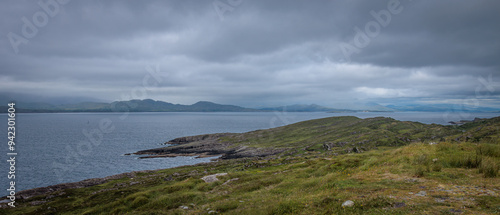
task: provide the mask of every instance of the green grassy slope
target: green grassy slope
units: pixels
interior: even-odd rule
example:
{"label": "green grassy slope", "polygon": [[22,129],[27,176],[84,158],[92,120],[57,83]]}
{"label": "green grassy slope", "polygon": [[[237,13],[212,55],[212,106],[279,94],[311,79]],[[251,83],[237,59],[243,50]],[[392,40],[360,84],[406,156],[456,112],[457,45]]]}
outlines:
{"label": "green grassy slope", "polygon": [[[339,117],[307,121],[274,129],[257,131],[225,137],[224,141],[234,141],[240,144],[258,147],[287,147],[293,150],[275,156],[222,160],[215,162],[137,174],[86,188],[69,189],[46,194],[19,201],[15,209],[0,209],[0,214],[221,214],[460,214],[500,214],[500,179],[499,175],[500,161],[500,117],[457,127],[404,122],[386,118],[359,119],[354,117]],[[207,183],[200,178],[217,173],[228,173],[218,177],[219,181]],[[366,147],[362,153],[349,152],[344,149],[352,147]],[[342,203],[347,200],[354,201],[354,207],[342,207]],[[331,150],[327,150],[324,144],[332,144]]]}
{"label": "green grassy slope", "polygon": [[416,122],[404,122],[382,117],[363,119],[351,116],[344,116],[342,117],[333,117],[302,122],[286,126],[265,130],[261,130],[240,134],[233,135],[222,138],[222,141],[253,147],[281,147],[299,150],[320,151],[331,149],[343,150],[349,147],[358,147],[358,149],[367,150],[374,147],[381,146],[399,146],[408,144],[412,142],[431,141],[442,141],[444,137],[459,133],[459,129],[449,126],[435,125],[437,124],[428,125]]}

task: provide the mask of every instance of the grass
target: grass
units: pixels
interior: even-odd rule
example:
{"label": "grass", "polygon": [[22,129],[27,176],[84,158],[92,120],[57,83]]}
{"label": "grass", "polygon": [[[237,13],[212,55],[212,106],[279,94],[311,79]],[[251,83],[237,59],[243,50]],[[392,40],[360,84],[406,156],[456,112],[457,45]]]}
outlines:
{"label": "grass", "polygon": [[[142,173],[132,178],[124,178],[91,187],[66,190],[53,198],[48,194],[17,202],[18,206],[14,209],[1,209],[0,214],[205,214],[212,211],[222,214],[413,214],[451,214],[455,211],[461,211],[467,214],[494,214],[500,212],[500,179],[498,175],[500,159],[500,146],[495,133],[482,132],[482,139],[458,142],[453,140],[467,132],[456,132],[462,128],[429,126],[450,134],[434,145],[429,145],[425,139],[400,146],[382,145],[362,153],[344,153],[336,154],[321,147],[311,151],[303,150],[291,155],[282,154],[268,157],[227,160],[162,170],[150,173]],[[361,126],[362,122],[352,118],[338,120],[303,122],[289,128],[285,127],[274,130],[276,143],[293,144],[313,138],[307,131],[311,125],[318,138],[312,144],[321,143],[324,131],[321,126]],[[371,126],[357,134],[362,140],[364,132],[403,134],[413,138],[417,135],[432,135],[418,124],[397,122],[390,119],[377,119],[366,122]],[[213,183],[205,183],[200,177],[222,172],[229,173]],[[279,129],[298,132],[305,136],[294,142],[295,134],[279,135]],[[259,145],[262,138],[249,138],[238,141]],[[341,207],[342,203],[347,200],[355,201],[354,207]],[[482,123],[480,127],[487,130],[496,125]],[[35,201],[48,201],[38,205],[31,205]],[[414,195],[425,190],[426,196]],[[372,129],[385,129],[389,131],[372,131]],[[255,131],[255,135],[266,131]],[[472,130],[479,128],[468,125]],[[370,135],[373,140],[377,137]]]}
{"label": "grass", "polygon": [[[495,213],[499,206],[500,179],[495,175],[484,177],[490,170],[478,171],[483,167],[471,168],[467,165],[461,166],[449,165],[447,160],[455,159],[453,154],[461,152],[461,148],[482,147],[465,143],[451,145],[444,154],[441,146],[414,143],[404,147],[388,147],[357,154],[348,154],[333,156],[323,153],[314,157],[306,156],[296,156],[289,159],[277,157],[262,159],[246,159],[225,161],[200,165],[163,170],[132,179],[123,179],[125,183],[140,181],[144,183],[91,194],[97,190],[106,190],[116,187],[116,183],[110,182],[100,185],[95,189],[84,188],[71,190],[43,205],[31,206],[28,201],[22,203],[14,210],[8,208],[8,214],[49,214],[48,207],[53,208],[62,214],[152,214],[206,214],[211,211],[227,214],[351,214],[365,213],[404,214],[425,210],[431,213],[441,213],[444,208],[465,210],[470,213]],[[479,190],[472,189],[465,195],[439,190],[440,186],[450,189],[456,186],[471,186],[480,186],[482,190],[489,190],[495,192],[494,198],[478,194]],[[435,201],[431,196],[416,197],[409,192],[417,193],[423,190],[433,194],[445,196],[450,200],[444,205]],[[205,175],[227,171],[228,175],[219,177],[220,181],[207,183],[199,179]],[[482,165],[495,166],[499,158],[484,155]],[[355,201],[355,206],[351,208],[342,208],[341,203],[347,200]],[[436,170],[433,166],[432,158],[437,158],[442,169]],[[165,181],[164,178],[175,174],[180,176],[171,181]],[[451,200],[465,196],[472,202]],[[229,171],[227,166],[241,166],[241,169]],[[188,210],[180,209],[179,206],[188,206]],[[404,162],[408,156],[412,162]],[[248,165],[255,162],[262,165]],[[227,181],[235,178],[227,184],[222,184]],[[417,170],[423,173],[414,174]],[[425,165],[431,165],[430,170]],[[400,208],[395,205],[405,205]],[[195,169],[198,173],[192,174]]]}
{"label": "grass", "polygon": [[344,117],[335,117],[296,123],[288,126],[233,135],[223,138],[224,142],[236,143],[252,147],[257,147],[299,148],[301,152],[311,149],[315,151],[325,151],[325,145],[349,147],[361,147],[365,149],[369,149],[381,146],[399,146],[426,139],[439,141],[438,140],[446,136],[458,134],[458,130],[450,126],[434,125],[427,125],[416,122],[402,122],[389,118],[379,117],[367,119],[360,119],[356,117],[348,116]]}

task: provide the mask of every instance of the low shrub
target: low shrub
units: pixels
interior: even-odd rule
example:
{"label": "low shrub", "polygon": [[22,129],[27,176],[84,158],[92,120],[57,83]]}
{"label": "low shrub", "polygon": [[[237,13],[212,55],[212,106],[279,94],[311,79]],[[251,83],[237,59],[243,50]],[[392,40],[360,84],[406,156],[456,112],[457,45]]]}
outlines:
{"label": "low shrub", "polygon": [[414,175],[417,177],[422,177],[424,176],[426,171],[425,172],[425,167],[420,165],[418,166],[414,169]]}
{"label": "low shrub", "polygon": [[483,144],[478,145],[476,149],[476,154],[481,155],[493,157],[500,158],[500,145],[498,144],[483,143]]}
{"label": "low shrub", "polygon": [[440,172],[442,169],[442,165],[438,163],[434,163],[432,166],[432,171],[436,172]]}
{"label": "low shrub", "polygon": [[499,166],[494,158],[486,157],[482,162],[480,166],[479,167],[479,173],[482,173],[484,178],[491,178],[496,177],[498,176]]}

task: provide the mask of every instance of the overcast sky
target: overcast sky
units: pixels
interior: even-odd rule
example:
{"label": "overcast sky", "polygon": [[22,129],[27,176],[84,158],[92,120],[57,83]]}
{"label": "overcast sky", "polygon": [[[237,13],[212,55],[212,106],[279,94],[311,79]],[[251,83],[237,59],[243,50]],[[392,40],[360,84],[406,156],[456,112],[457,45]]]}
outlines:
{"label": "overcast sky", "polygon": [[47,97],[92,98],[108,101],[149,98],[188,105],[200,100],[239,105],[248,107],[314,103],[334,107],[353,103],[376,102],[383,104],[419,103],[424,104],[449,103],[500,107],[500,1],[475,0],[419,1],[404,0],[356,1],[271,1],[267,0],[129,1],[70,1],[42,0],[38,1],[4,0],[0,12],[0,94],[28,94]]}

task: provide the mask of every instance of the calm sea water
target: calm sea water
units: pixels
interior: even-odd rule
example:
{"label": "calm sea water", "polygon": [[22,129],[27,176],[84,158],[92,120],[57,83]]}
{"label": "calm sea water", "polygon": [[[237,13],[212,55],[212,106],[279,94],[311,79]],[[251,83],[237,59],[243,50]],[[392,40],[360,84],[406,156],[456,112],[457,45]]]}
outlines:
{"label": "calm sea water", "polygon": [[[177,137],[210,133],[231,132],[243,132],[280,126],[305,120],[336,116],[352,115],[362,118],[384,116],[406,121],[418,121],[424,123],[432,123],[445,124],[450,121],[480,117],[488,118],[498,116],[498,113],[430,113],[424,112],[372,113],[267,113],[131,113],[127,115],[120,113],[22,113],[16,115],[16,179],[17,191],[67,182],[73,182],[91,178],[102,177],[132,171],[161,169],[204,162],[208,162],[210,158],[197,159],[190,157],[147,159],[137,159],[137,156],[125,156],[124,154],[157,147],[161,147],[162,143]],[[7,115],[3,113],[0,117],[0,135],[4,140],[0,146],[0,153],[3,160],[0,164],[0,196],[7,196],[9,164],[6,162],[8,149],[7,140]]]}

